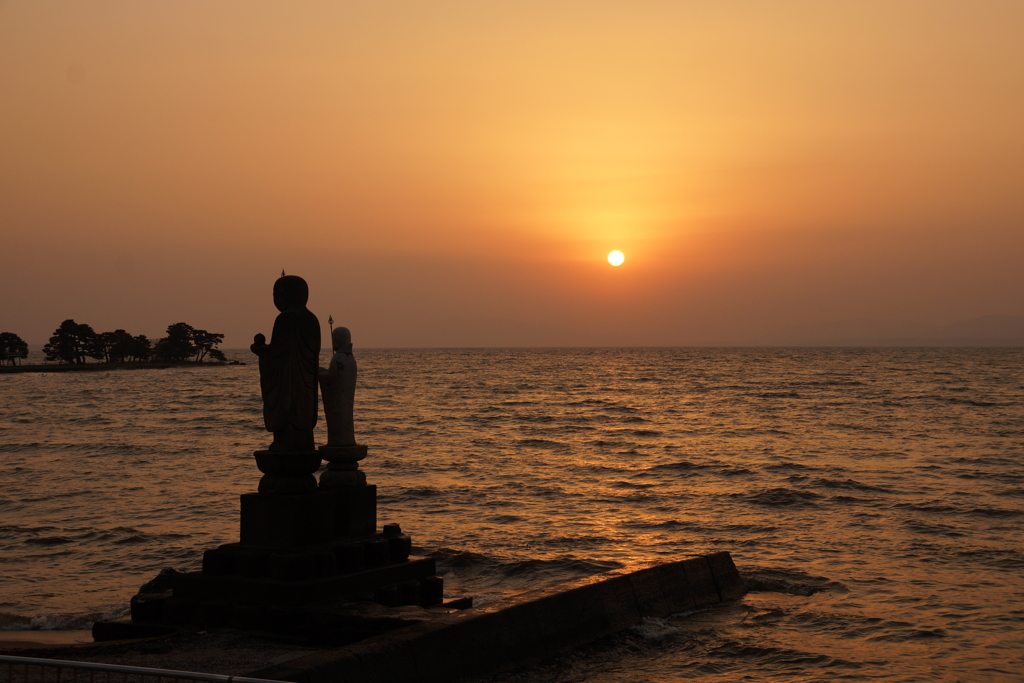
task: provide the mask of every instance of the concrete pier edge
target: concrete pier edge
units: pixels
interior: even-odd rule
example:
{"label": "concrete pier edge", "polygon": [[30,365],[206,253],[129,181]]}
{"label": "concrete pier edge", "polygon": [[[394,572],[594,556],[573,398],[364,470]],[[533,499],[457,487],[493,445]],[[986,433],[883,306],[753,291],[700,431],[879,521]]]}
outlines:
{"label": "concrete pier edge", "polygon": [[376,636],[343,648],[321,651],[247,674],[252,677],[300,683],[420,683],[449,682],[534,663],[571,648],[630,627],[646,617],[659,618],[742,597],[747,591],[728,551],[670,562],[628,567],[529,592],[479,607],[441,615],[434,619]]}

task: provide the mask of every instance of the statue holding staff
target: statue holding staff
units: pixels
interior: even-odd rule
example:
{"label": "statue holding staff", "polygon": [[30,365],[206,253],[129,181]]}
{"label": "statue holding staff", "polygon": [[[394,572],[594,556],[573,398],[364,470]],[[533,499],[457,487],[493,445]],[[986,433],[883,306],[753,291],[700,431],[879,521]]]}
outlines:
{"label": "statue holding staff", "polygon": [[264,418],[266,429],[275,435],[269,450],[277,452],[315,451],[313,432],[318,416],[318,358],[320,350],[320,325],[315,315],[306,308],[308,297],[308,285],[301,277],[284,275],[282,270],[282,276],[274,283],[273,296],[275,305],[281,313],[275,319],[270,345],[263,334],[257,334],[250,348],[259,358],[260,381],[264,407]]}

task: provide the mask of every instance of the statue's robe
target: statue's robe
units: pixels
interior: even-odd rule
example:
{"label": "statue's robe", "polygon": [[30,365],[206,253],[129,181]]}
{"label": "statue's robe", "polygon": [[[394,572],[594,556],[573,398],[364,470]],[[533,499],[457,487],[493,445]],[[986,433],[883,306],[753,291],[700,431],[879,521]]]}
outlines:
{"label": "statue's robe", "polygon": [[328,446],[356,446],[354,434],[354,396],[357,378],[357,363],[351,351],[341,351],[333,356],[328,369],[320,371],[320,381],[328,432]]}
{"label": "statue's robe", "polygon": [[274,433],[274,442],[269,449],[277,451],[314,449],[313,432],[318,416],[318,366],[320,347],[320,326],[317,317],[302,305],[283,310],[276,318],[270,343],[259,357],[260,378],[264,407],[265,429]]}

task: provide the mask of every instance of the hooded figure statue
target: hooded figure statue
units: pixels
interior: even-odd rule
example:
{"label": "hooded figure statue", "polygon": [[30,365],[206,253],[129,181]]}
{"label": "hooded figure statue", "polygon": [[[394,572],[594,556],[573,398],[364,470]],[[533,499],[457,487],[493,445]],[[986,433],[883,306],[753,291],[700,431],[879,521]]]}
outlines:
{"label": "hooded figure statue", "polygon": [[250,348],[259,358],[260,381],[264,408],[264,418],[266,429],[275,435],[269,450],[279,452],[315,450],[313,432],[318,416],[318,364],[320,348],[320,325],[315,315],[306,308],[308,297],[308,285],[301,277],[283,275],[274,283],[273,296],[275,305],[280,312],[275,321],[269,346],[263,334],[257,334]]}
{"label": "hooded figure statue", "polygon": [[351,334],[347,327],[338,327],[332,331],[332,345],[335,352],[327,369],[320,369],[319,379],[328,431],[328,447],[347,446],[356,446],[354,434],[354,397],[357,375],[357,364],[352,352]]}

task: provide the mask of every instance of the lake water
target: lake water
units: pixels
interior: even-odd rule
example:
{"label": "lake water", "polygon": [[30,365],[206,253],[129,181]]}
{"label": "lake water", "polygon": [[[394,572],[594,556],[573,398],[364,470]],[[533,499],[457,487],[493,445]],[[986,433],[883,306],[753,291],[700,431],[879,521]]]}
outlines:
{"label": "lake water", "polygon": [[[727,549],[753,589],[741,602],[653,621],[505,680],[541,681],[816,680],[967,681],[1024,679],[1024,349],[691,349],[357,350],[361,371],[357,399],[357,437],[371,449],[361,466],[379,490],[379,523],[396,521],[413,536],[416,552],[436,556],[450,596],[468,594],[485,601],[642,559],[666,559]],[[125,614],[128,598],[164,566],[195,570],[205,549],[237,540],[239,494],[255,490],[259,477],[251,452],[265,446],[255,365],[196,369],[0,375],[0,628],[82,628],[99,616]]]}

